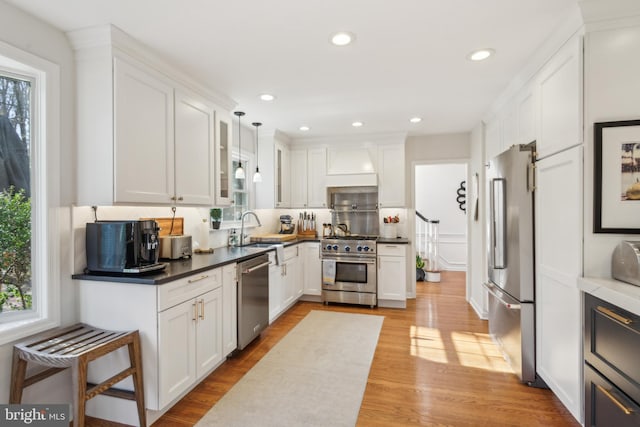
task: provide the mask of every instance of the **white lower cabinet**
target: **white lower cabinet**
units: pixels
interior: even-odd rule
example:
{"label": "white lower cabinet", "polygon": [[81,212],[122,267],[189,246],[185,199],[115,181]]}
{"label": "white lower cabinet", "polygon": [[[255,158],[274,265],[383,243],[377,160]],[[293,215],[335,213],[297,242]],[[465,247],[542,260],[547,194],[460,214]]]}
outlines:
{"label": "white lower cabinet", "polygon": [[222,315],[222,288],[217,288],[163,311],[158,314],[159,361],[159,399],[161,407],[169,403],[190,387],[196,380],[202,377],[217,365],[222,359],[222,341],[221,337]]}
{"label": "white lower cabinet", "polygon": [[[209,270],[164,284],[158,285],[93,281],[78,281],[78,305],[80,309],[80,321],[101,328],[113,330],[139,330],[141,339],[146,409],[156,412],[148,412],[149,423],[204,377],[223,362],[226,352],[231,346],[230,341],[235,339],[235,302],[228,308],[229,302],[235,300],[235,264]],[[91,400],[87,407],[88,415],[128,424],[134,424],[138,421],[135,405],[131,405],[130,411],[122,411],[121,400],[101,396]],[[126,369],[129,360],[124,348],[90,363],[88,379],[109,377],[117,369]],[[127,379],[117,387],[132,390],[132,382]],[[115,316],[114,307],[119,307]]]}
{"label": "white lower cabinet", "polygon": [[237,264],[233,263],[226,266],[222,267],[222,291],[223,335],[222,339],[223,345],[223,356],[227,356],[237,348]]}
{"label": "white lower cabinet", "polygon": [[292,305],[302,295],[303,289],[302,269],[300,259],[300,245],[294,245],[284,249],[284,261],[281,272],[282,273],[283,281],[284,296],[283,309],[285,309]]}
{"label": "white lower cabinet", "polygon": [[305,242],[303,246],[304,276],[304,285],[303,294],[309,296],[321,296],[322,290],[321,269],[320,246],[320,242]]}
{"label": "white lower cabinet", "polygon": [[302,243],[289,246],[284,248],[284,260],[280,260],[280,264],[276,264],[276,259],[275,252],[269,252],[269,259],[272,263],[269,268],[269,320],[271,324],[281,314],[297,302],[303,294],[304,290],[304,273],[305,267],[304,263],[303,248],[306,243]]}
{"label": "white lower cabinet", "polygon": [[407,251],[408,245],[404,244],[377,244],[378,260],[378,275],[377,279],[378,287],[378,305],[382,307],[393,307],[402,308],[406,307],[407,272]]}
{"label": "white lower cabinet", "polygon": [[583,204],[582,161],[582,147],[575,147],[536,162],[536,190],[535,197],[536,237],[536,354],[537,372],[577,420],[582,421],[583,396],[582,319],[580,291],[576,279],[582,275],[582,208]]}
{"label": "white lower cabinet", "polygon": [[271,263],[269,267],[269,322],[272,323],[282,311],[282,305],[284,292],[283,289],[282,270],[282,266],[278,265],[277,266],[275,252],[269,252],[269,260]]}

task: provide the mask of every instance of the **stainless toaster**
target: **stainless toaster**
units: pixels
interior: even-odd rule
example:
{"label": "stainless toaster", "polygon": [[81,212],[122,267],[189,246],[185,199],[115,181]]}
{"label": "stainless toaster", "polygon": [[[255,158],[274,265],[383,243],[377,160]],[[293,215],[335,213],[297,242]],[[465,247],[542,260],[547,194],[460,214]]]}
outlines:
{"label": "stainless toaster", "polygon": [[612,256],[612,274],[613,278],[638,286],[640,286],[640,241],[622,241],[615,249]]}
{"label": "stainless toaster", "polygon": [[192,256],[192,236],[188,235],[168,235],[166,236],[160,236],[160,252],[159,257],[163,259],[178,259]]}

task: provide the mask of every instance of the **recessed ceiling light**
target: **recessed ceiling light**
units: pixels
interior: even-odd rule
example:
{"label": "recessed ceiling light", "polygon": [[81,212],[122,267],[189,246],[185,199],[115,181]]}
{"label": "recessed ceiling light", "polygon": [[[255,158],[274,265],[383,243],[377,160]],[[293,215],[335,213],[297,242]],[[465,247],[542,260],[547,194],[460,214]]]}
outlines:
{"label": "recessed ceiling light", "polygon": [[271,94],[265,93],[260,95],[260,99],[264,101],[273,101],[275,98],[275,96]]}
{"label": "recessed ceiling light", "polygon": [[355,39],[355,34],[348,32],[343,31],[332,34],[330,39],[331,43],[337,46],[345,46],[351,44]]}
{"label": "recessed ceiling light", "polygon": [[299,130],[305,132],[310,130],[310,127],[305,125],[299,127]]}
{"label": "recessed ceiling light", "polygon": [[363,126],[364,123],[360,121],[356,121],[352,123],[352,126],[355,127],[359,127]]}
{"label": "recessed ceiling light", "polygon": [[412,117],[409,121],[412,123],[418,123],[422,121],[422,118],[418,117]]}
{"label": "recessed ceiling light", "polygon": [[496,52],[492,49],[488,48],[483,48],[485,49],[480,49],[473,52],[469,54],[467,58],[470,60],[475,61],[481,61],[486,59],[493,55]]}

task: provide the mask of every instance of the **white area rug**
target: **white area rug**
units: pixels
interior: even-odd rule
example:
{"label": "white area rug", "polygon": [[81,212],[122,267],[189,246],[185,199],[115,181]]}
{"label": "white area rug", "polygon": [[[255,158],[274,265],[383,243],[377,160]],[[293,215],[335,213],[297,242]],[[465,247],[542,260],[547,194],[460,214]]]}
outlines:
{"label": "white area rug", "polygon": [[297,325],[272,349],[197,423],[196,427],[217,426],[233,427],[302,426],[354,426],[356,423],[370,368],[384,317],[380,316],[322,311],[312,311]]}

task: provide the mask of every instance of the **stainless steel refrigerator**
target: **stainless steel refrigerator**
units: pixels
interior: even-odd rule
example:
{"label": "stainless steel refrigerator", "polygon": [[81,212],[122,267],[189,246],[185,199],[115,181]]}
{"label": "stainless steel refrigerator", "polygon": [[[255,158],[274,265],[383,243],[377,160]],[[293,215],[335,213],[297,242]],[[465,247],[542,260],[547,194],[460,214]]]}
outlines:
{"label": "stainless steel refrigerator", "polygon": [[535,349],[535,303],[534,238],[534,179],[535,143],[524,145],[515,145],[490,161],[488,168],[489,201],[488,242],[488,282],[485,286],[489,294],[489,331],[492,337],[499,345],[503,354],[521,381],[533,386],[546,387],[544,383],[536,374]]}

